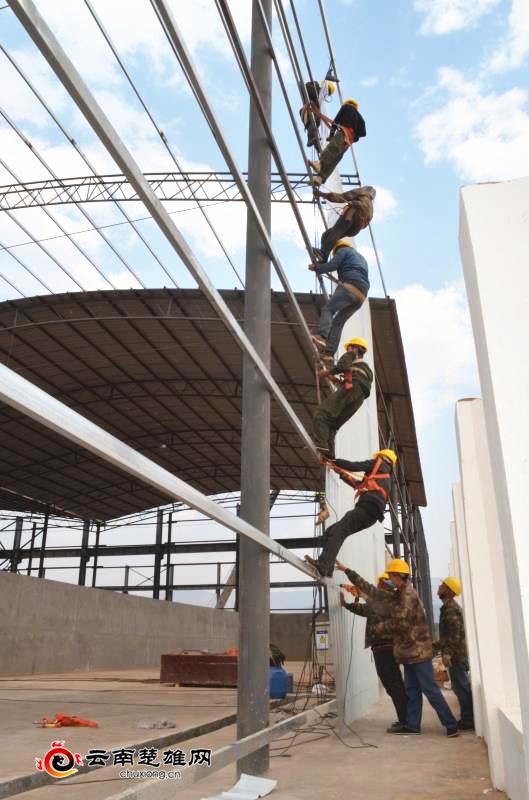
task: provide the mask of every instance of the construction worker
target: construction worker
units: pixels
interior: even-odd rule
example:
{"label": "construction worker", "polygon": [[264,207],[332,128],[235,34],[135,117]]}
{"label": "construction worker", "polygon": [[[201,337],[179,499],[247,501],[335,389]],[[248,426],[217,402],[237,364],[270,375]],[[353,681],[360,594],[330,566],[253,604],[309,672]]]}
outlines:
{"label": "construction worker", "polygon": [[[368,528],[378,521],[383,522],[385,507],[390,491],[393,469],[398,457],[392,450],[385,449],[375,453],[372,459],[355,462],[338,459],[329,466],[344,480],[355,488],[358,499],[354,508],[325,531],[323,548],[317,560],[307,555],[304,559],[315,568],[321,576],[332,576],[337,555],[344,541],[351,535]],[[355,479],[351,472],[364,472],[364,478],[360,481]]]}
{"label": "construction worker", "polygon": [[366,186],[341,193],[330,192],[326,193],[315,190],[317,195],[333,203],[346,203],[334,225],[323,233],[321,240],[321,249],[313,249],[321,263],[326,262],[331,251],[339,240],[345,237],[353,237],[370,224],[373,216],[373,202],[376,196],[376,190],[371,186]]}
{"label": "construction worker", "polygon": [[[319,371],[319,377],[329,380],[338,385],[337,391],[330,391],[328,396],[321,401],[316,410],[312,419],[314,440],[316,446],[324,458],[328,460],[335,460],[334,444],[336,433],[358,410],[366,398],[370,395],[373,378],[373,373],[370,367],[363,359],[368,349],[367,341],[357,336],[344,344],[346,352],[332,369],[323,369]],[[342,378],[334,377],[338,375]]]}
{"label": "construction worker", "polygon": [[397,601],[391,606],[392,612],[391,618],[375,626],[375,635],[392,634],[394,641],[394,654],[397,662],[404,665],[404,679],[408,702],[406,720],[404,724],[397,727],[393,726],[387,729],[389,733],[405,735],[420,734],[422,714],[422,695],[424,694],[435,711],[449,738],[457,737],[458,733],[458,724],[434,678],[432,661],[433,653],[432,641],[424,609],[420,600],[410,582],[410,569],[407,563],[400,559],[394,559],[386,566],[386,571],[398,594]]}
{"label": "construction worker", "polygon": [[328,263],[319,265],[310,264],[309,269],[319,275],[338,271],[338,285],[328,303],[322,308],[317,336],[313,336],[313,341],[322,352],[322,360],[328,363],[334,364],[334,355],[339,345],[341,334],[346,321],[361,307],[367,296],[370,287],[367,261],[351,244],[347,239],[337,241],[333,249],[333,257]]}
{"label": "construction worker", "polygon": [[468,673],[469,667],[463,616],[461,608],[454,598],[461,594],[461,586],[459,580],[454,577],[447,577],[440,584],[437,593],[442,602],[439,623],[439,640],[434,643],[434,650],[440,651],[444,665],[448,670],[452,687],[460,705],[461,715],[458,725],[460,730],[474,730],[473,700],[470,681]]}
{"label": "construction worker", "polygon": [[325,102],[329,102],[335,90],[335,84],[331,81],[325,80],[319,81],[309,81],[305,85],[309,102],[305,103],[299,112],[307,135],[307,147],[317,146],[319,141],[319,133],[321,105]]}
{"label": "construction worker", "polygon": [[[343,571],[357,590],[358,594],[354,602],[346,603],[341,593],[340,596],[340,605],[354,614],[366,618],[365,647],[371,648],[377,674],[386,692],[391,697],[399,721],[394,723],[395,727],[406,724],[407,697],[402,675],[393,653],[393,636],[389,633],[376,634],[376,625],[391,618],[392,610],[391,605],[398,600],[395,589],[388,582],[390,576],[385,572],[378,576],[376,587],[365,580],[357,573],[336,560],[336,568]],[[360,604],[360,596],[364,597],[366,603]]]}
{"label": "construction worker", "polygon": [[314,186],[318,187],[327,180],[337,166],[350,145],[366,135],[366,128],[364,119],[358,110],[359,105],[355,99],[348,99],[343,104],[332,122],[327,145],[321,154],[319,161],[309,161],[310,165],[317,174],[312,181]]}

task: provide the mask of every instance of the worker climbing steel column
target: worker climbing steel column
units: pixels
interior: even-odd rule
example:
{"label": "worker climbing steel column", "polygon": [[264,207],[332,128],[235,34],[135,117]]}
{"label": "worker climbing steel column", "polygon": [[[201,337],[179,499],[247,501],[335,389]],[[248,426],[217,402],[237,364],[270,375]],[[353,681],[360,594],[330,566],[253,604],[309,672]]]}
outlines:
{"label": "worker climbing steel column", "polygon": [[[394,726],[404,725],[406,721],[407,697],[402,675],[393,653],[394,644],[392,633],[376,633],[376,625],[391,618],[393,604],[398,601],[398,596],[386,572],[379,575],[376,586],[366,581],[354,571],[337,561],[336,569],[344,571],[353,585],[341,585],[357,597],[353,603],[346,603],[341,593],[340,602],[341,606],[356,615],[366,618],[365,647],[372,650],[376,672],[385,690],[392,700],[398,719]],[[361,604],[360,597],[364,598],[366,602]]]}
{"label": "worker climbing steel column", "polygon": [[321,107],[324,102],[329,102],[335,90],[335,84],[325,79],[319,82],[315,81],[309,81],[305,86],[309,100],[299,111],[307,136],[307,147],[318,146],[320,134]]}
{"label": "worker climbing steel column", "polygon": [[347,320],[361,307],[367,296],[370,287],[367,261],[351,244],[348,240],[339,240],[333,250],[333,257],[329,262],[320,265],[310,264],[309,269],[319,275],[338,271],[338,286],[329,301],[321,311],[318,335],[313,337],[313,341],[322,352],[322,360],[334,364],[334,354],[338,348],[342,331]]}
{"label": "worker climbing steel column", "polygon": [[349,99],[344,102],[333,121],[327,120],[320,114],[321,118],[326,122],[330,122],[331,124],[327,145],[321,154],[319,161],[309,161],[310,165],[317,174],[313,179],[313,185],[318,187],[327,180],[339,163],[349,146],[366,136],[366,128],[364,119],[358,110],[359,105],[355,99]]}
{"label": "worker climbing steel column", "polygon": [[346,352],[332,369],[324,369],[319,371],[319,377],[328,379],[339,386],[320,402],[313,416],[313,436],[316,447],[325,459],[334,459],[335,455],[334,441],[337,431],[356,413],[370,393],[373,379],[373,372],[367,363],[363,360],[368,348],[367,341],[358,337],[352,339],[345,343]]}
{"label": "worker climbing steel column", "polygon": [[346,203],[335,224],[323,233],[321,239],[321,249],[312,249],[321,262],[326,262],[331,251],[342,237],[353,237],[370,224],[373,216],[373,202],[376,196],[376,190],[371,186],[366,186],[341,193],[335,192],[324,193],[315,188],[315,194],[320,197],[333,203]]}
{"label": "worker climbing steel column", "polygon": [[[375,453],[372,460],[353,462],[337,458],[335,463],[328,465],[344,480],[355,488],[358,499],[355,507],[325,531],[323,548],[317,560],[307,555],[304,559],[317,570],[321,576],[332,576],[337,555],[345,540],[351,535],[368,528],[378,521],[382,522],[390,490],[394,467],[397,461],[397,457],[393,450],[385,449]],[[355,479],[351,472],[364,472],[364,477],[360,482]]]}

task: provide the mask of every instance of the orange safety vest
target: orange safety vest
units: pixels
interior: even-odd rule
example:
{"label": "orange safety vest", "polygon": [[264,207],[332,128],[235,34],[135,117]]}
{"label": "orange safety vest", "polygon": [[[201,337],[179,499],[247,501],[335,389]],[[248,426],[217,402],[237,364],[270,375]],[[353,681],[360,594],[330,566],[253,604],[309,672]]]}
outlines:
{"label": "orange safety vest", "polygon": [[387,502],[388,496],[388,491],[378,484],[377,479],[391,479],[391,473],[379,473],[378,471],[382,462],[382,458],[378,457],[370,474],[364,477],[361,481],[357,481],[354,477],[352,473],[335,465],[331,468],[356,490],[356,497],[367,492],[379,491]]}

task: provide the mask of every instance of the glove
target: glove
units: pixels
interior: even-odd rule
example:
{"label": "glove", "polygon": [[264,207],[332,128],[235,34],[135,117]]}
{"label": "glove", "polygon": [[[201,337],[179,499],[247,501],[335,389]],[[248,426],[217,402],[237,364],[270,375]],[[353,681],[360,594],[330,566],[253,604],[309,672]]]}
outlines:
{"label": "glove", "polygon": [[443,654],[442,657],[442,662],[445,667],[448,668],[451,666],[452,662],[452,656],[449,654]]}

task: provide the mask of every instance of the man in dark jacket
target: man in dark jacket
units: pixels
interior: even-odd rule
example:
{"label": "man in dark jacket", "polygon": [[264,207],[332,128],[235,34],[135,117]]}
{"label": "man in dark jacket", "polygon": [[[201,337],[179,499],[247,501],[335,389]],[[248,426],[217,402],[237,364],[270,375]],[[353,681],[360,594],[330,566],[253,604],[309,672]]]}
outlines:
{"label": "man in dark jacket", "polygon": [[394,641],[394,654],[397,662],[403,664],[405,685],[408,700],[406,721],[404,725],[389,728],[388,733],[408,735],[420,733],[422,714],[422,695],[424,694],[435,711],[449,738],[457,737],[458,733],[458,724],[434,679],[432,662],[433,650],[431,637],[424,609],[420,600],[410,582],[410,569],[408,564],[400,559],[395,559],[388,564],[386,570],[390,579],[398,591],[398,601],[392,605],[391,619],[378,624],[375,629],[376,635],[392,634]]}
{"label": "man in dark jacket", "polygon": [[353,603],[346,603],[342,594],[339,601],[343,607],[354,614],[366,618],[365,643],[366,648],[371,647],[377,674],[385,690],[392,700],[398,719],[397,725],[404,725],[406,721],[407,697],[402,675],[393,653],[393,637],[390,633],[376,634],[376,624],[389,620],[392,613],[392,604],[397,601],[394,590],[388,585],[388,574],[384,572],[379,576],[376,587],[363,579],[360,575],[337,561],[336,568],[344,571],[346,575],[367,601],[363,604],[359,603],[359,596]]}
{"label": "man in dark jacket", "polygon": [[373,202],[376,196],[376,190],[371,186],[366,186],[340,193],[332,192],[327,193],[315,191],[319,196],[333,203],[342,203],[346,204],[342,210],[338,219],[334,225],[323,233],[321,239],[321,249],[314,251],[322,263],[327,261],[330,253],[338,241],[344,237],[353,237],[370,224],[373,216]]}
{"label": "man in dark jacket", "polygon": [[443,664],[448,670],[453,690],[457,697],[461,711],[461,718],[458,724],[459,730],[474,730],[474,720],[472,691],[468,673],[469,667],[463,616],[461,608],[454,598],[462,593],[459,580],[454,577],[447,577],[440,585],[437,593],[442,602],[439,623],[439,640],[434,643],[434,649],[441,652]]}
{"label": "man in dark jacket", "polygon": [[310,166],[314,169],[317,174],[313,179],[313,185],[318,186],[327,180],[336,167],[351,144],[366,136],[366,128],[364,119],[358,110],[358,102],[352,99],[348,99],[344,102],[333,121],[329,136],[329,142],[321,154],[319,161],[309,161]]}
{"label": "man in dark jacket", "polygon": [[[345,539],[355,533],[368,528],[378,521],[383,522],[386,503],[390,492],[393,468],[397,461],[397,457],[393,450],[385,449],[374,454],[373,458],[365,461],[351,462],[339,458],[329,466],[356,489],[358,499],[355,507],[325,531],[323,548],[317,560],[307,555],[305,559],[323,576],[331,577],[334,569],[336,557]],[[360,481],[356,481],[350,473],[363,472],[365,477]]]}
{"label": "man in dark jacket", "polygon": [[353,248],[348,240],[341,240],[336,243],[333,252],[333,257],[328,263],[320,265],[310,264],[309,269],[319,275],[338,271],[338,285],[330,300],[323,308],[320,315],[320,321],[318,333],[313,339],[317,347],[323,351],[322,360],[334,363],[334,354],[338,348],[342,331],[347,320],[361,307],[367,296],[370,287],[367,262],[364,257]]}
{"label": "man in dark jacket", "polygon": [[346,352],[339,360],[335,367],[330,370],[325,369],[320,371],[319,376],[338,384],[337,391],[330,391],[328,396],[321,401],[316,410],[313,417],[313,427],[314,441],[317,448],[326,459],[334,460],[334,445],[336,433],[356,412],[370,394],[373,377],[373,372],[367,363],[363,360],[368,348],[367,341],[357,336],[344,344]]}

